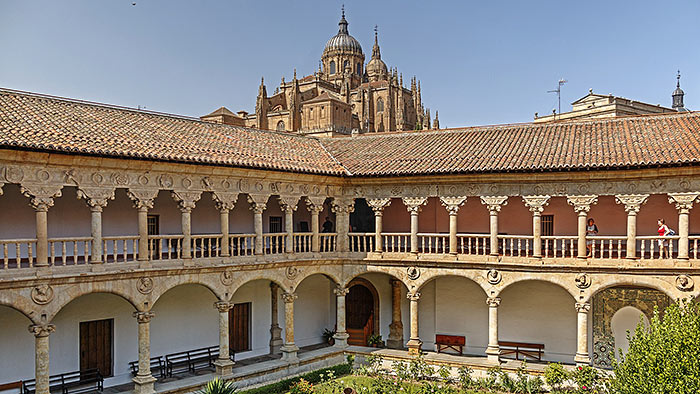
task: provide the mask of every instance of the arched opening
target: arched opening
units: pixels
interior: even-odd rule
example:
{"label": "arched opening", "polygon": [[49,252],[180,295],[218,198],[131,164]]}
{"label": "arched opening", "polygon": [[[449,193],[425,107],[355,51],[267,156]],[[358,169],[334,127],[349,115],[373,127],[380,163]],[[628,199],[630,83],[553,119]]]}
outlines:
{"label": "arched opening", "polygon": [[34,378],[34,336],[27,331],[27,327],[32,323],[27,316],[18,310],[8,306],[0,305],[0,326],[5,334],[0,337],[0,354],[13,356],[0,357],[0,382],[5,383]]}
{"label": "arched opening", "polygon": [[356,278],[347,285],[348,293],[346,296],[346,328],[349,336],[347,344],[361,346],[367,346],[368,339],[373,334],[379,334],[379,297],[376,289],[369,280],[361,278]]}
{"label": "arched opening", "polygon": [[358,62],[356,65],[356,72],[358,76],[361,76],[362,74],[362,63]]}
{"label": "arched opening", "polygon": [[336,74],[336,65],[335,61],[331,61],[330,64],[330,73],[331,75]]}
{"label": "arched opening", "polygon": [[349,65],[349,61],[348,60],[344,60],[343,65],[343,70],[342,70],[344,73],[345,69],[347,69]]}
{"label": "arched opening", "polygon": [[625,306],[618,310],[613,316],[611,320],[611,325],[613,336],[615,343],[615,357],[619,360],[620,351],[626,354],[629,348],[629,344],[628,333],[633,336],[636,328],[640,321],[643,321],[647,328],[649,324],[649,320],[642,311],[633,306]]}
{"label": "arched opening", "polygon": [[276,130],[279,131],[285,131],[285,123],[283,121],[279,121],[276,126]]}
{"label": "arched opening", "polygon": [[355,198],[354,210],[350,215],[350,223],[352,232],[358,232],[363,233],[375,231],[375,215],[374,213],[367,203],[366,199],[362,198]]}
{"label": "arched opening", "polygon": [[376,105],[376,109],[378,113],[383,112],[384,110],[384,101],[381,97],[377,99]]}
{"label": "arched opening", "polygon": [[299,283],[294,291],[297,296],[294,306],[294,341],[299,348],[324,345],[324,330],[335,331],[336,323],[336,296],[334,292],[337,285],[332,279],[322,274],[314,274],[305,278]]}

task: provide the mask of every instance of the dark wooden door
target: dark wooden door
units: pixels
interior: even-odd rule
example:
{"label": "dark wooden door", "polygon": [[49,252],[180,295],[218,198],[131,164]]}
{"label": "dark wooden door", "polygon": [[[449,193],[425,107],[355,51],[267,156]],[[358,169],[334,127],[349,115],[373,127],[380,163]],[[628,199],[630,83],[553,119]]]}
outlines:
{"label": "dark wooden door", "polygon": [[369,335],[373,332],[373,317],[374,301],[372,293],[369,289],[361,285],[355,285],[350,288],[346,298],[346,328],[349,335],[348,342],[353,345],[365,346]]}
{"label": "dark wooden door", "polygon": [[242,303],[238,304],[235,304],[229,313],[229,342],[231,350],[235,352],[239,352],[251,350],[250,339],[251,303]]}
{"label": "dark wooden door", "polygon": [[83,370],[97,368],[104,377],[108,377],[113,375],[113,362],[112,358],[113,352],[113,319],[102,320],[83,322],[80,323],[80,369]]}

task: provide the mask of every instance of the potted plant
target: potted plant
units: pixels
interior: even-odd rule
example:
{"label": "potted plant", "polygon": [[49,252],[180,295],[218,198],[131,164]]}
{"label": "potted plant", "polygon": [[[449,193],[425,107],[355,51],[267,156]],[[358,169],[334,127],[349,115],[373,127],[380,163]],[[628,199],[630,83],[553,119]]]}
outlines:
{"label": "potted plant", "polygon": [[325,328],[323,333],[322,336],[323,340],[330,345],[333,346],[335,342],[334,336],[336,332],[334,331],[336,330],[332,330]]}
{"label": "potted plant", "polygon": [[377,348],[382,347],[384,346],[384,342],[382,339],[381,335],[377,334],[371,334],[368,339],[367,341],[367,345],[371,347],[375,347]]}

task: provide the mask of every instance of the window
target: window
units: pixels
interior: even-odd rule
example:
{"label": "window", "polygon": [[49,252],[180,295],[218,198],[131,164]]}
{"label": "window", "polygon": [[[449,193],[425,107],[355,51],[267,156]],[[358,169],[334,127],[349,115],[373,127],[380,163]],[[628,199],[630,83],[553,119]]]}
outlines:
{"label": "window", "polygon": [[377,112],[383,112],[384,107],[384,103],[382,98],[378,98],[377,101],[376,105],[377,109]]}
{"label": "window", "polygon": [[553,236],[554,234],[554,215],[542,215],[541,218],[541,235],[544,236]]}
{"label": "window", "polygon": [[158,235],[160,234],[159,229],[159,215],[148,215],[147,218],[147,231],[148,235]]}
{"label": "window", "polygon": [[269,232],[272,233],[279,233],[283,232],[282,227],[282,217],[280,216],[270,216],[269,219]]}
{"label": "window", "polygon": [[279,121],[277,124],[276,129],[278,131],[284,131],[285,129],[285,123],[283,121]]}
{"label": "window", "polygon": [[335,61],[331,61],[330,64],[330,73],[331,75],[336,73],[336,65]]}
{"label": "window", "polygon": [[347,60],[345,60],[343,64],[343,73],[348,66],[349,66],[349,61]]}
{"label": "window", "polygon": [[356,72],[358,76],[362,76],[361,75],[362,64],[358,62],[356,65]]}

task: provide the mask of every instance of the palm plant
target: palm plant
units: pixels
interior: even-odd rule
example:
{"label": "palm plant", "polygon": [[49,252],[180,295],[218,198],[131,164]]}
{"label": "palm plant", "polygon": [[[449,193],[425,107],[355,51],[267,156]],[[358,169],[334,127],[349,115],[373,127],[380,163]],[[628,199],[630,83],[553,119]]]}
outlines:
{"label": "palm plant", "polygon": [[237,390],[232,381],[225,381],[219,378],[215,378],[207,383],[207,384],[202,390],[198,391],[198,394],[234,394]]}

